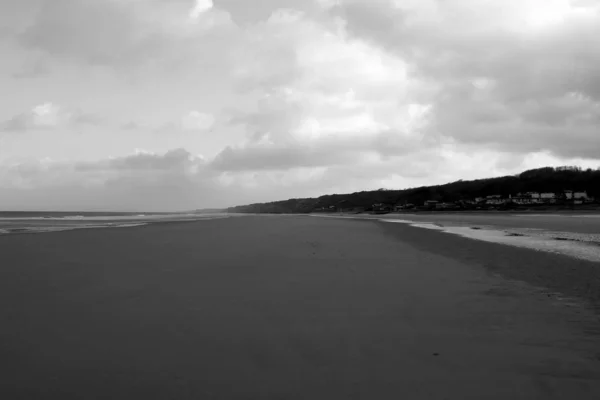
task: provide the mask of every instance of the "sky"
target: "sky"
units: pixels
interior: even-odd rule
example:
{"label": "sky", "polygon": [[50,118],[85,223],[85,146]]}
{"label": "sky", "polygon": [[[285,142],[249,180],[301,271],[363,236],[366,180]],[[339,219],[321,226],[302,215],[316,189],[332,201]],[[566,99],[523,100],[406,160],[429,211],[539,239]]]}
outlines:
{"label": "sky", "polygon": [[578,165],[584,168],[599,168],[600,164],[600,0],[14,0],[0,1],[0,210],[158,211],[188,210],[383,188],[396,189],[512,174],[543,166]]}

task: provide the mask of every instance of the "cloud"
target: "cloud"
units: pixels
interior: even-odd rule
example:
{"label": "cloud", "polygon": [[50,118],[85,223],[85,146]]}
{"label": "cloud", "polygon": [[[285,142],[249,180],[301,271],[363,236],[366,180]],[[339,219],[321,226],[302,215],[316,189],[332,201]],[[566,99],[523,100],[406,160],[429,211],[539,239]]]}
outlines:
{"label": "cloud", "polygon": [[[280,10],[273,13],[266,23],[248,29],[247,40],[263,50],[259,55],[240,53],[238,57],[240,68],[235,75],[239,90],[250,88],[259,95],[256,111],[233,110],[230,114],[229,124],[243,127],[247,133],[248,142],[224,150],[217,158],[216,164],[223,169],[267,169],[346,164],[375,151],[379,156],[400,156],[424,144],[420,131],[427,123],[429,106],[416,101],[422,88],[418,80],[409,77],[406,63],[360,40],[347,37],[341,27],[329,27],[313,21],[303,13],[287,10]],[[293,48],[293,52],[277,50]]]}
{"label": "cloud", "polygon": [[501,2],[502,6],[494,2],[452,1],[443,2],[429,1],[381,1],[374,4],[357,1],[343,2],[331,12],[346,20],[347,31],[353,36],[365,40],[401,58],[410,66],[411,74],[432,83],[432,92],[424,98],[432,107],[429,134],[446,136],[459,143],[474,143],[503,150],[525,153],[541,150],[548,150],[560,156],[598,157],[600,149],[594,133],[600,114],[600,75],[595,67],[600,60],[600,14],[583,3],[574,4],[566,0],[539,1],[535,0]]}
{"label": "cloud", "polygon": [[[94,161],[63,161],[47,159],[0,166],[0,192],[8,196],[5,207],[14,209],[28,204],[35,208],[74,209],[81,209],[82,203],[86,209],[105,208],[103,209],[162,210],[193,209],[204,204],[218,204],[218,200],[227,192],[219,187],[215,181],[216,176],[206,169],[203,157],[194,155],[183,149],[175,149],[162,154],[138,150],[129,156],[115,157]],[[21,198],[21,203],[11,202],[10,198]],[[37,196],[43,196],[43,201]]]}
{"label": "cloud", "polygon": [[194,7],[191,9],[190,14],[190,18],[197,19],[202,14],[208,11],[213,8],[213,4],[212,0],[196,0],[195,3]]}
{"label": "cloud", "polygon": [[232,19],[239,25],[245,27],[256,24],[261,24],[268,20],[275,13],[281,10],[292,10],[298,12],[307,12],[314,11],[316,3],[312,0],[255,0],[251,2],[244,0],[214,0],[215,7],[225,11],[230,14]]}
{"label": "cloud", "polygon": [[[199,37],[209,29],[229,24],[229,19],[226,13],[220,12],[208,13],[212,3],[208,0],[198,0],[193,7],[190,1],[140,0],[108,0],[99,2],[92,0],[54,0],[50,2],[45,1],[23,0],[22,9],[27,10],[32,17],[21,21],[19,26],[13,27],[11,34],[16,37],[20,45],[28,49],[35,50],[54,58],[86,63],[91,65],[118,68],[126,67],[133,68],[152,62],[157,63],[165,62],[170,67],[188,57],[189,47],[197,44]],[[190,18],[197,23],[190,24]]]}
{"label": "cloud", "polygon": [[208,130],[212,128],[215,122],[215,117],[210,114],[197,111],[191,111],[182,117],[181,126],[184,130],[190,130],[194,131],[199,130]]}
{"label": "cloud", "polygon": [[30,111],[16,115],[0,124],[0,131],[11,132],[19,132],[33,130],[47,130],[69,125],[96,125],[102,123],[99,117],[92,114],[85,113],[80,110],[67,110],[51,102],[47,102],[33,107]]}

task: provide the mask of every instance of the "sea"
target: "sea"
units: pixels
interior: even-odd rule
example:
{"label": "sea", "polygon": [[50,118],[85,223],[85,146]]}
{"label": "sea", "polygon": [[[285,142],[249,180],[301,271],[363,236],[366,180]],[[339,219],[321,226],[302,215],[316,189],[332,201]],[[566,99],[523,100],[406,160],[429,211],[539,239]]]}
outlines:
{"label": "sea", "polygon": [[225,213],[151,213],[129,212],[42,212],[16,211],[0,212],[0,235],[22,234],[45,233],[78,229],[123,228],[135,227],[155,223],[181,221],[195,221],[230,217]]}

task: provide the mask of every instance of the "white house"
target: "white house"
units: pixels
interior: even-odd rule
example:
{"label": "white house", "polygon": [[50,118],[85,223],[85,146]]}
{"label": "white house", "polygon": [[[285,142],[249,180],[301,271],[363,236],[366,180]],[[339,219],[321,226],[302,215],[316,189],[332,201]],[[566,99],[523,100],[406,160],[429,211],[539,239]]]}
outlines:
{"label": "white house", "polygon": [[556,201],[556,195],[555,193],[547,192],[545,193],[540,193],[540,199],[545,203],[555,203]]}
{"label": "white house", "polygon": [[536,199],[532,199],[531,197],[523,195],[516,195],[518,196],[511,197],[511,201],[517,204],[533,204],[538,202],[538,200]]}

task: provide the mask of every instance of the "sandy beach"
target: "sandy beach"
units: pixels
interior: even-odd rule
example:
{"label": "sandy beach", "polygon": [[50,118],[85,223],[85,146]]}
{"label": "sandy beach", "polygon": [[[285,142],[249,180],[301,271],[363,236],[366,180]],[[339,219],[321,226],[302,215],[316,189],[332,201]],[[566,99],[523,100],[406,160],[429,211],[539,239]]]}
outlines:
{"label": "sandy beach", "polygon": [[358,399],[600,399],[600,323],[598,315],[600,264],[559,255],[474,240],[411,226],[370,220],[281,216],[248,216],[183,223],[176,222],[119,229],[86,229],[40,234],[0,236],[0,399]]}

